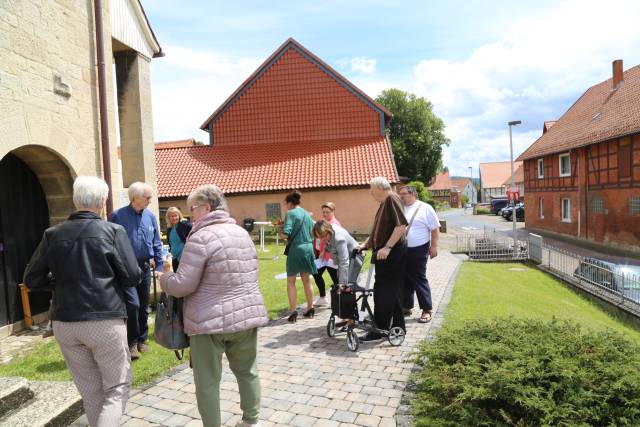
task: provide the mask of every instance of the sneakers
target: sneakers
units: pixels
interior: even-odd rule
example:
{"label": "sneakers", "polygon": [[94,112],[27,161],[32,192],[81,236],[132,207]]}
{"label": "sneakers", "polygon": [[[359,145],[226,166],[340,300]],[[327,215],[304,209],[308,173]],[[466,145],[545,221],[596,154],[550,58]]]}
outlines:
{"label": "sneakers", "polygon": [[328,306],[328,301],[327,303],[326,297],[318,297],[314,302],[314,307],[321,307]]}
{"label": "sneakers", "polygon": [[141,353],[145,353],[149,352],[149,348],[148,348],[147,344],[143,343],[138,343],[137,346],[137,350]]}
{"label": "sneakers", "polygon": [[259,421],[254,424],[250,424],[244,421],[239,421],[236,425],[236,427],[260,427]]}
{"label": "sneakers", "polygon": [[134,344],[129,347],[130,355],[131,360],[138,360],[141,356],[137,348],[137,345]]}
{"label": "sneakers", "polygon": [[372,342],[377,342],[382,341],[383,337],[381,335],[370,332],[367,333],[359,337],[359,341],[363,343]]}

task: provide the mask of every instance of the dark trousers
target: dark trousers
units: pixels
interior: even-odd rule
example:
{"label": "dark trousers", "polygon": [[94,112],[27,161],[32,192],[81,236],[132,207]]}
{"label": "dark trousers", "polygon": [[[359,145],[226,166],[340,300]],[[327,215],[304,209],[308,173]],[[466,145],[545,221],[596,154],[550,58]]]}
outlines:
{"label": "dark trousers", "polygon": [[319,269],[318,268],[318,273],[313,275],[316,284],[319,291],[319,297],[326,297],[326,290],[325,283],[323,277],[325,270],[328,271],[334,285],[338,284],[338,272],[336,268],[333,268],[325,266]]}
{"label": "dark trousers", "polygon": [[[378,329],[387,330],[394,327],[400,327],[404,330],[406,330],[401,301],[405,270],[407,248],[405,243],[398,243],[392,248],[390,253],[386,260],[375,260],[374,306],[374,320]],[[374,251],[372,257],[377,256]]]}
{"label": "dark trousers", "polygon": [[407,259],[404,283],[403,304],[403,308],[411,310],[414,306],[414,291],[417,295],[419,307],[424,311],[432,311],[432,300],[430,287],[426,275],[426,270],[429,253],[430,241],[425,244],[415,247],[407,248]]}
{"label": "dark trousers", "polygon": [[136,287],[131,287],[125,288],[125,293],[127,313],[127,339],[129,346],[139,343],[144,343],[148,337],[148,309],[150,298],[150,289],[151,277],[148,263],[139,263],[142,273],[142,279],[140,284]]}

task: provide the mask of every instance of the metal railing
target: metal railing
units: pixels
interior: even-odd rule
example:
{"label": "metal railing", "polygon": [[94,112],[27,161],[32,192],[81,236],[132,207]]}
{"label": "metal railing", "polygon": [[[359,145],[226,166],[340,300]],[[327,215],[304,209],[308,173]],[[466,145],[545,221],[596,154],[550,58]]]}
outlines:
{"label": "metal railing", "polygon": [[456,239],[457,252],[466,253],[472,261],[530,261],[538,265],[538,267],[571,284],[581,289],[640,317],[640,276],[633,274],[629,269],[619,265],[592,257],[582,256],[576,253],[546,244],[541,236],[530,234],[526,241],[519,240],[514,248],[513,239],[496,232],[495,228],[486,225],[482,232],[457,234]]}
{"label": "metal railing", "polygon": [[541,261],[531,258],[531,260],[539,264],[540,268],[549,272],[559,278],[631,313],[640,316],[640,277],[628,271],[622,266],[590,257],[581,256],[575,253],[548,245],[542,244],[541,249]]}
{"label": "metal railing", "polygon": [[529,259],[528,251],[529,241],[518,240],[515,246],[513,239],[497,233],[494,227],[485,226],[482,233],[470,233],[458,234],[456,237],[456,246],[457,252],[462,252],[467,254],[470,259],[480,261],[520,261]]}

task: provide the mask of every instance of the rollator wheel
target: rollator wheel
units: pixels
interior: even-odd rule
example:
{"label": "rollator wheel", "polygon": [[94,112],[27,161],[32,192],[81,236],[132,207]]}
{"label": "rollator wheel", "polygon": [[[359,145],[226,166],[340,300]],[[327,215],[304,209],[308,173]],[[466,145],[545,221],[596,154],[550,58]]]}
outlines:
{"label": "rollator wheel", "polygon": [[353,329],[349,328],[347,331],[347,339],[346,341],[347,345],[347,349],[350,351],[355,352],[358,350],[359,346],[359,339],[356,333]]}
{"label": "rollator wheel", "polygon": [[329,337],[335,337],[335,317],[333,316],[331,316],[327,324],[326,330]]}
{"label": "rollator wheel", "polygon": [[389,331],[388,338],[389,343],[393,346],[399,346],[404,342],[405,338],[405,333],[403,329],[399,327],[394,327]]}

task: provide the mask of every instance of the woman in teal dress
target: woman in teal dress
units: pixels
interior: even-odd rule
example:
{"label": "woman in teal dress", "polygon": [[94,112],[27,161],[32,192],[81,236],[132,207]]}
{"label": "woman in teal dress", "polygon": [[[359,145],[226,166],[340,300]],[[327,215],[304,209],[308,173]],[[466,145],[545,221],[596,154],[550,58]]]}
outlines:
{"label": "woman in teal dress", "polygon": [[307,310],[302,316],[312,318],[315,313],[313,305],[313,293],[309,276],[317,273],[312,243],[312,228],[314,223],[309,214],[300,206],[301,194],[297,189],[286,195],[285,202],[288,210],[286,214],[283,232],[287,237],[289,247],[286,264],[287,280],[287,291],[291,312],[288,318],[288,322],[295,322],[298,316],[297,307],[296,277],[299,273],[302,280],[307,303]]}

